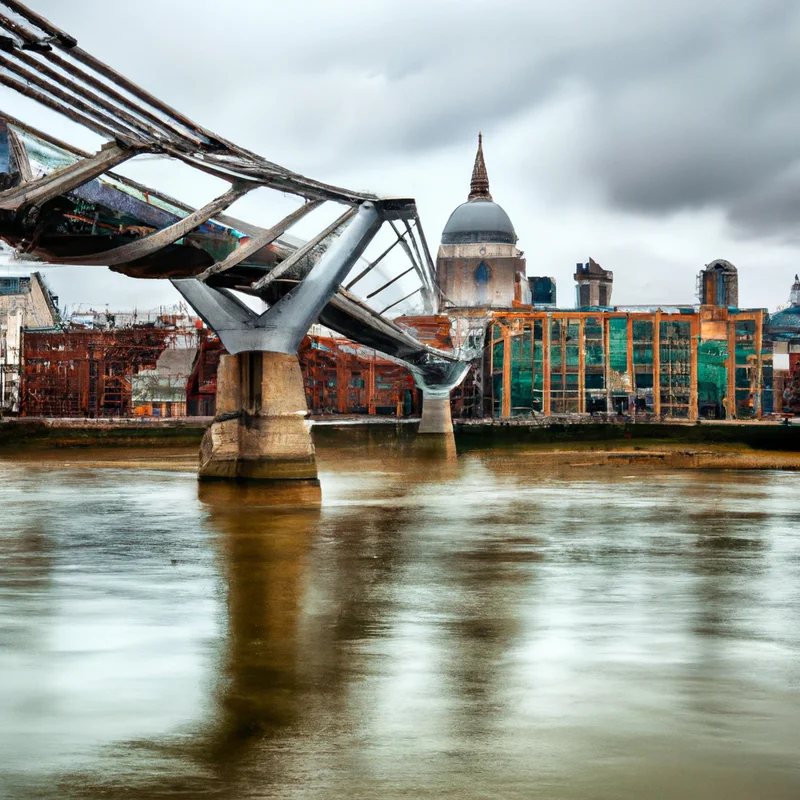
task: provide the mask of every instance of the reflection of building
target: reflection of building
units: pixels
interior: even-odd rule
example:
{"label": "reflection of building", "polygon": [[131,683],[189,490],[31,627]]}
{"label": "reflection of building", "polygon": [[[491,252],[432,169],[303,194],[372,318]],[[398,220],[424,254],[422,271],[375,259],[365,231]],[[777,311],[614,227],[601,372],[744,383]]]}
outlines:
{"label": "reflection of building", "polygon": [[30,275],[0,277],[0,413],[17,413],[19,409],[21,376],[22,332],[24,328],[53,330],[60,318],[57,308],[57,298],[52,295],[38,272]]}
{"label": "reflection of building", "polygon": [[[452,394],[453,416],[494,417],[588,413],[637,413],[675,419],[760,417],[773,411],[772,353],[765,339],[766,311],[738,309],[738,279],[736,269],[727,261],[714,261],[700,274],[701,306],[611,306],[612,274],[592,259],[576,268],[577,309],[555,309],[555,291],[547,293],[548,278],[526,278],[511,219],[491,198],[480,140],[469,200],[454,211],[444,229],[436,271],[446,300],[447,316],[398,319],[419,336],[442,347],[453,343],[447,332],[466,322],[485,327],[483,357],[476,360],[465,382]],[[530,294],[519,287],[534,287],[538,295],[531,304]]]}

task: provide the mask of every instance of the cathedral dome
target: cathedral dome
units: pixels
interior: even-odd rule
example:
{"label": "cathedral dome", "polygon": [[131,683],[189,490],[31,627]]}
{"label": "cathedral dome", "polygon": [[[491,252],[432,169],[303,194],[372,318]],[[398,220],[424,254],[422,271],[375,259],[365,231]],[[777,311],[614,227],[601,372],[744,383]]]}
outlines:
{"label": "cathedral dome", "polygon": [[800,277],[796,276],[790,295],[789,306],[770,317],[769,324],[770,335],[776,340],[800,338]]}
{"label": "cathedral dome", "polygon": [[449,217],[442,234],[441,244],[497,243],[516,244],[517,238],[512,222],[503,208],[494,202],[489,191],[489,183],[482,148],[482,137],[479,133],[479,140],[468,200],[456,208]]}
{"label": "cathedral dome", "polygon": [[442,234],[442,244],[455,244],[485,242],[515,244],[517,239],[513,225],[508,215],[503,208],[490,199],[478,198],[459,205],[449,217]]}
{"label": "cathedral dome", "polygon": [[771,316],[770,317],[769,328],[772,333],[779,335],[792,333],[796,335],[800,335],[800,307],[795,306],[791,306]]}

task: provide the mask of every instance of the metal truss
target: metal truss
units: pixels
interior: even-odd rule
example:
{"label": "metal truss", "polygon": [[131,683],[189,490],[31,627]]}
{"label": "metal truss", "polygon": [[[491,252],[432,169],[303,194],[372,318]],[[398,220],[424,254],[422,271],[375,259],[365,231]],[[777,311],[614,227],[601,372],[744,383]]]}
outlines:
{"label": "metal truss", "polygon": [[[73,155],[74,163],[40,177],[34,177],[23,145],[11,126],[8,130],[10,158],[16,165],[17,184],[0,192],[0,210],[15,212],[40,205],[106,175],[135,187],[135,183],[112,173],[114,167],[143,154],[162,154],[230,183],[230,190],[195,210],[143,186],[136,187],[185,210],[186,215],[150,234],[102,252],[52,258],[53,263],[118,266],[141,260],[186,237],[192,231],[212,219],[224,224],[233,223],[247,234],[235,250],[194,277],[197,281],[219,284],[220,277],[280,238],[292,225],[327,201],[349,206],[342,215],[265,274],[236,288],[261,296],[273,284],[290,279],[297,283],[296,265],[307,261],[305,273],[352,221],[361,205],[372,202],[398,238],[381,256],[368,264],[347,286],[348,291],[378,265],[394,246],[399,244],[412,265],[367,296],[373,298],[413,271],[420,284],[413,292],[383,308],[379,315],[419,292],[427,313],[436,312],[438,301],[435,270],[414,200],[385,198],[324,183],[293,172],[202,127],[81,48],[77,39],[17,0],[0,0],[10,13],[0,13],[0,83],[104,137],[108,142],[95,154],[86,153],[3,114],[10,124]],[[260,186],[302,197],[305,204],[271,226],[258,227],[224,217],[222,213],[241,197]],[[340,304],[368,306],[338,285]]]}

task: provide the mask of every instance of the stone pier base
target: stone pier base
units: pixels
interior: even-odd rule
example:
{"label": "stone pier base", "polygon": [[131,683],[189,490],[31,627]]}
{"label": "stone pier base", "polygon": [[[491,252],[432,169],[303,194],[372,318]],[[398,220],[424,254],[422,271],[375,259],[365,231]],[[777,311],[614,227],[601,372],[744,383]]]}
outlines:
{"label": "stone pier base", "polygon": [[220,360],[217,381],[217,414],[204,436],[200,450],[199,479],[234,479],[247,482],[264,481],[270,482],[303,481],[318,485],[315,452],[306,418],[308,413],[301,370],[296,356],[269,352],[246,352],[236,355],[223,355]]}
{"label": "stone pier base", "polygon": [[449,396],[443,397],[436,397],[426,396],[423,389],[423,409],[418,434],[448,434],[452,435],[453,431]]}

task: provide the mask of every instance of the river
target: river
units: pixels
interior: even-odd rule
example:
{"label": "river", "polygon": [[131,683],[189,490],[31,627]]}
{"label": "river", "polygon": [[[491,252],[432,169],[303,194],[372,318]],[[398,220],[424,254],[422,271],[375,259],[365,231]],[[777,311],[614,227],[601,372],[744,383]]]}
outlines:
{"label": "river", "polygon": [[443,459],[378,440],[349,447],[344,438],[320,444],[322,504],[298,508],[296,497],[199,484],[180,458],[168,469],[154,452],[154,468],[99,465],[67,451],[0,459],[0,795],[14,798],[95,797],[366,798],[566,798],[798,799],[800,787],[800,473],[773,471],[672,471],[634,466],[547,468],[547,455],[523,449],[475,451]]}

